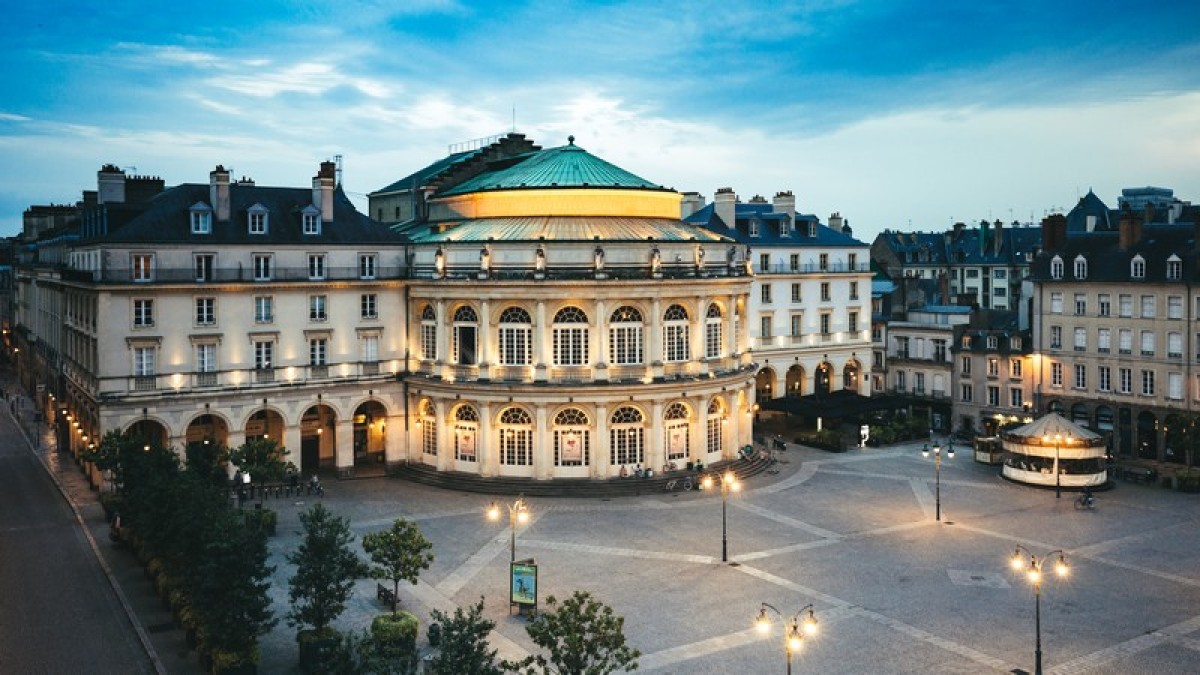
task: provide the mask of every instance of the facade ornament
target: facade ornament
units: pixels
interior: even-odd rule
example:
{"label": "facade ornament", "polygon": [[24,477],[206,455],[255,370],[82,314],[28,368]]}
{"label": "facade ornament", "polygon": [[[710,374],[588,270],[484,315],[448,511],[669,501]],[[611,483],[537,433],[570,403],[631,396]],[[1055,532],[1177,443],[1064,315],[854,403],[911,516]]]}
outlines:
{"label": "facade ornament", "polygon": [[440,244],[435,254],[435,274],[436,278],[444,278],[446,274],[446,269],[445,250]]}

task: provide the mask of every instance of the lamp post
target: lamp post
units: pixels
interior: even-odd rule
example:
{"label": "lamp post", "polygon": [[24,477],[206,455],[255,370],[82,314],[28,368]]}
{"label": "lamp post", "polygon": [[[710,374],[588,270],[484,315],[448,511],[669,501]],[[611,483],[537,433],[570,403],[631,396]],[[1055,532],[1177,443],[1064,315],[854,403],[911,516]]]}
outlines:
{"label": "lamp post", "polygon": [[[509,515],[510,537],[510,562],[515,562],[515,535],[517,524],[524,524],[528,522],[530,514],[528,505],[524,500],[522,495],[516,500],[507,506]],[[494,502],[489,505],[487,512],[487,519],[493,522],[499,522],[501,514],[500,505]]]}
{"label": "lamp post", "polygon": [[[935,444],[932,449],[934,455],[935,473],[935,520],[940,522],[940,466],[941,462],[942,448],[940,444]],[[951,440],[947,447],[947,457],[951,459],[955,456]],[[930,448],[928,444],[925,444],[922,449],[922,455],[927,458],[930,453]]]}
{"label": "lamp post", "polygon": [[1057,432],[1053,437],[1045,434],[1042,438],[1043,445],[1047,445],[1053,443],[1055,450],[1055,462],[1054,467],[1056,482],[1056,499],[1061,499],[1061,480],[1060,449],[1062,444],[1071,444],[1074,440],[1072,436],[1068,435],[1064,436]]}
{"label": "lamp post", "polygon": [[803,646],[803,635],[815,635],[817,631],[817,622],[811,602],[787,619],[778,609],[764,601],[755,620],[756,627],[760,634],[766,635],[770,632],[772,623],[766,610],[771,609],[784,623],[784,640],[787,675],[791,675],[792,671],[791,664],[793,654],[799,652]]}
{"label": "lamp post", "polygon": [[[720,482],[720,488],[722,500],[722,562],[727,562],[727,497],[730,492],[736,492],[740,490],[740,484],[732,471],[727,470],[721,477]],[[706,490],[711,490],[715,482],[712,473],[704,477],[702,481],[703,488]]]}
{"label": "lamp post", "polygon": [[[1057,576],[1066,577],[1069,573],[1069,567],[1066,561],[1064,552],[1060,549],[1049,552],[1039,557],[1018,544],[1010,562],[1011,567],[1017,571],[1024,570],[1027,579],[1033,586],[1035,593],[1035,675],[1042,675],[1042,657],[1040,619],[1040,606],[1041,586],[1043,578],[1042,569],[1047,560],[1056,556],[1054,563],[1054,570]],[[1024,557],[1028,555],[1028,565]]]}

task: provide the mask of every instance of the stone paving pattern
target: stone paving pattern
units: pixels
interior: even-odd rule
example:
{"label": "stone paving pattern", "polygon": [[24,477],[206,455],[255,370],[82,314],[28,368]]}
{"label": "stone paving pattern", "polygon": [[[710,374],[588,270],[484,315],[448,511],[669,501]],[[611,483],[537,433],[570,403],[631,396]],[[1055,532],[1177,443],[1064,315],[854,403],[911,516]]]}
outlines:
{"label": "stone paving pattern", "polygon": [[[942,524],[934,521],[934,466],[919,453],[920,443],[836,454],[790,445],[777,474],[753,477],[728,503],[729,564],[720,563],[721,503],[719,493],[679,492],[607,499],[531,499],[532,520],[517,530],[517,557],[538,560],[541,598],[586,589],[624,616],[628,641],[642,651],[640,673],[776,673],[785,667],[781,628],[764,639],[751,624],[762,601],[790,614],[813,602],[821,630],[793,660],[797,672],[862,673],[1033,671],[1034,599],[1031,587],[1007,565],[1017,543],[1039,554],[1063,547],[1073,568],[1069,579],[1046,578],[1042,600],[1043,662],[1048,673],[1200,673],[1200,497],[1137,484],[1098,494],[1096,511],[1075,511],[1072,495],[1011,484],[998,477],[998,468],[974,463],[967,452],[941,464]],[[384,528],[397,516],[415,520],[434,545],[435,561],[416,586],[401,585],[401,606],[422,618],[422,650],[431,607],[447,611],[485,597],[487,615],[498,623],[491,640],[503,657],[518,658],[534,648],[524,630],[525,618],[508,614],[506,580],[510,529],[484,520],[488,496],[447,491],[385,478],[326,481],[325,507],[350,519],[357,535]],[[73,465],[59,466],[44,442],[38,453],[83,516],[166,673],[199,672],[195,657],[129,554],[110,545],[96,496]],[[270,542],[277,628],[262,640],[261,673],[298,672],[294,631],[282,621],[292,569],[284,557],[300,540],[299,513],[316,498],[284,498],[266,502],[279,512],[279,532]],[[375,581],[363,580],[337,627],[360,630],[385,609],[374,597]]]}

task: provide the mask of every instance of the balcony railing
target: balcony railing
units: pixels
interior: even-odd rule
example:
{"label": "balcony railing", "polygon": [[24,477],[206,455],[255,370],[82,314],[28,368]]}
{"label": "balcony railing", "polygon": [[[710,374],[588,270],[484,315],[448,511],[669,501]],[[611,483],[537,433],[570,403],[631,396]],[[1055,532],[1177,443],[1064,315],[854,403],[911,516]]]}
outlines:
{"label": "balcony railing", "polygon": [[336,281],[359,280],[388,280],[404,278],[404,268],[399,266],[389,267],[376,267],[373,275],[362,275],[358,267],[327,267],[321,278],[317,279],[312,276],[308,267],[272,267],[269,274],[260,278],[252,264],[243,266],[216,268],[199,275],[194,268],[155,268],[148,278],[136,278],[133,269],[63,270],[63,278],[67,280],[101,283],[126,283],[143,284],[166,283],[213,283],[271,281]]}
{"label": "balcony railing", "polygon": [[255,375],[255,382],[260,384],[265,383],[271,383],[275,381],[275,373],[274,369],[257,369],[254,371]]}
{"label": "balcony railing", "polygon": [[133,389],[136,391],[151,391],[156,389],[156,377],[152,375],[147,376],[134,376]]}
{"label": "balcony railing", "polygon": [[198,372],[195,377],[197,387],[207,387],[216,386],[218,383],[218,374],[215,372]]}
{"label": "balcony railing", "polygon": [[766,266],[756,265],[755,268],[758,274],[823,274],[846,273],[860,273],[869,271],[869,263],[857,263],[853,265],[843,262],[831,262],[823,266],[815,262],[798,264],[794,266],[789,263],[779,263]]}

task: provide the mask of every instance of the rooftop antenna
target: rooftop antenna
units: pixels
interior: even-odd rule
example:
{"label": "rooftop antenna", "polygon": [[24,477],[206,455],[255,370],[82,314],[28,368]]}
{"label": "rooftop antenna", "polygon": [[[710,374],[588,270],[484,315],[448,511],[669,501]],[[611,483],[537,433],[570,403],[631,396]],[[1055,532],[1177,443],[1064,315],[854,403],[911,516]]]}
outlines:
{"label": "rooftop antenna", "polygon": [[334,160],[336,165],[336,185],[342,185],[343,157],[340,153],[334,156]]}

